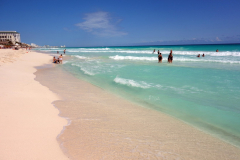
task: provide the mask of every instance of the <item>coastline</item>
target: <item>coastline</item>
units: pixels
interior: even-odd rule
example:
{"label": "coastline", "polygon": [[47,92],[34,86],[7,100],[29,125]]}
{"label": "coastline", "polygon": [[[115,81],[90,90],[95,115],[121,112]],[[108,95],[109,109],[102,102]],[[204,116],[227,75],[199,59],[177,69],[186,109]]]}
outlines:
{"label": "coastline", "polygon": [[13,56],[7,63],[3,63],[0,67],[0,76],[1,84],[0,99],[3,105],[0,106],[1,128],[3,128],[0,138],[0,146],[1,152],[0,159],[88,159],[186,159],[231,159],[236,160],[240,158],[240,149],[203,132],[181,121],[163,113],[139,106],[89,83],[79,79],[63,70],[61,65],[52,64],[56,67],[44,67],[44,65],[52,65],[51,61],[52,57],[46,54],[30,51],[15,51],[9,50]]}
{"label": "coastline", "polygon": [[52,102],[60,99],[57,95],[51,92],[47,87],[43,86],[36,81],[34,73],[37,69],[34,67],[52,63],[51,62],[52,58],[48,55],[27,50],[22,50],[0,49],[0,85],[1,89],[0,94],[0,99],[1,103],[0,108],[1,112],[0,113],[1,124],[0,149],[1,150],[0,159],[6,159],[10,160],[17,159],[61,159],[63,160],[68,159],[61,150],[57,141],[56,138],[63,128],[63,126],[67,124],[66,120],[58,116],[59,111],[53,106]]}
{"label": "coastline", "polygon": [[82,80],[76,78],[62,69],[60,65],[52,68],[38,70],[36,80],[48,88],[62,97],[61,100],[55,101],[54,104],[60,111],[60,117],[67,117],[71,122],[58,138],[64,152],[72,159],[148,159],[216,159],[239,159],[240,155],[240,149],[217,138],[203,132],[181,121],[163,113],[149,109],[141,107],[91,84]]}

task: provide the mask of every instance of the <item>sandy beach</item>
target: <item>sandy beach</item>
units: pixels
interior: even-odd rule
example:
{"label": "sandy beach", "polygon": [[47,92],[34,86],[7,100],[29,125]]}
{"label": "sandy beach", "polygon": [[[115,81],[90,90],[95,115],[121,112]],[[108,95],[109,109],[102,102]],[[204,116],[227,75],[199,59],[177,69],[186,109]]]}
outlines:
{"label": "sandy beach", "polygon": [[[1,87],[0,96],[1,105],[0,106],[1,127],[2,129],[0,139],[0,159],[14,160],[15,159],[26,160],[38,159],[42,160],[49,159],[65,159],[88,160],[105,159],[109,160],[116,159],[157,159],[200,160],[204,159],[209,160],[227,160],[225,159],[238,160],[240,157],[240,149],[230,144],[212,136],[168,115],[140,106],[108,92],[98,87],[77,78],[62,69],[62,65],[55,65],[51,63],[52,57],[46,54],[22,50],[17,51],[13,50],[0,50],[0,54],[10,57],[6,62],[6,58],[1,59],[0,74]],[[66,126],[68,122],[63,117],[67,118],[71,125]],[[44,65],[47,67],[39,67],[35,67]]]}
{"label": "sandy beach", "polygon": [[0,160],[30,160],[37,159],[41,160],[52,159],[68,159],[63,153],[60,148],[56,138],[63,128],[63,126],[67,124],[66,120],[58,116],[59,112],[53,105],[52,102],[60,98],[53,93],[48,88],[41,85],[36,81],[34,80],[35,76],[33,73],[36,72],[35,66],[40,66],[46,64],[50,64],[52,59],[50,56],[30,51],[22,50],[0,49],[0,103],[1,101],[0,110],[0,126],[1,130],[0,137]]}
{"label": "sandy beach", "polygon": [[78,79],[71,74],[63,70],[61,64],[56,67],[45,69],[39,69],[36,73],[36,80],[54,92],[61,96],[63,100],[54,101],[55,106],[61,111],[60,117],[68,117],[71,123],[58,138],[64,152],[72,159],[82,159],[86,160],[105,159],[109,160],[116,159],[157,159],[200,160],[204,159],[209,160],[224,159],[238,160],[240,157],[240,149],[232,145],[199,130],[181,121],[163,113],[146,108],[133,103],[82,80]]}
{"label": "sandy beach", "polygon": [[23,49],[19,50],[5,49],[0,49],[0,66],[2,66],[2,65],[15,62],[19,57],[22,57],[20,56],[27,53],[30,51]]}

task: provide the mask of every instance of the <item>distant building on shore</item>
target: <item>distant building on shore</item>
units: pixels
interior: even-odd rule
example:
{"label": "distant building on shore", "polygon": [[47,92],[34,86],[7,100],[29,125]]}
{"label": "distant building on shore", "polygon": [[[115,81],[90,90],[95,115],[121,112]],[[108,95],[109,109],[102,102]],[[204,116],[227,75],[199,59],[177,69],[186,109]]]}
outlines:
{"label": "distant building on shore", "polygon": [[14,44],[16,44],[16,42],[19,42],[20,44],[21,40],[20,37],[20,33],[19,33],[15,31],[0,31],[0,43],[2,42],[6,42],[10,41]]}
{"label": "distant building on shore", "polygon": [[33,43],[31,43],[32,48],[33,47],[37,47],[35,48],[39,47],[39,46]]}

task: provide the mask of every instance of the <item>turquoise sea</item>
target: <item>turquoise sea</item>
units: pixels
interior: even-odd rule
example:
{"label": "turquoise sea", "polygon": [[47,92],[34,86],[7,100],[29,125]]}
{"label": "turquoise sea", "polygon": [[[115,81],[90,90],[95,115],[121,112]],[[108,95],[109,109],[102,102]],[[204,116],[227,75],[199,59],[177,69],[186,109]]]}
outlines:
{"label": "turquoise sea", "polygon": [[[66,55],[72,57],[64,62],[61,67],[74,75],[79,79],[83,79],[108,91],[123,97],[142,106],[166,113],[214,136],[218,137],[239,147],[240,145],[240,44],[228,44],[226,45],[189,45],[167,46],[140,46],[118,47],[89,47],[85,48],[81,47],[66,48]],[[58,50],[62,55],[65,48],[40,48],[40,52],[52,53],[56,54]],[[167,63],[167,57],[171,49],[173,52],[173,64]],[[158,49],[163,54],[163,62],[158,64],[157,53]],[[201,56],[204,52],[205,57],[196,57],[199,53]],[[154,49],[157,51],[153,54]],[[218,48],[219,52],[215,52]]]}

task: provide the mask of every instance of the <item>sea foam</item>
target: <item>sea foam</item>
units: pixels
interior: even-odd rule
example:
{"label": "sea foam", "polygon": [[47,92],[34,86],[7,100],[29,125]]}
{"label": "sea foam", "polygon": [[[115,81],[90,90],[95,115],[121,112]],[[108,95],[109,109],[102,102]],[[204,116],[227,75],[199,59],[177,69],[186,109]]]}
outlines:
{"label": "sea foam", "polygon": [[137,60],[146,61],[144,60],[151,61],[156,61],[156,58],[158,57],[143,57],[129,56],[121,56],[118,55],[114,56],[110,56],[109,58],[116,60]]}
{"label": "sea foam", "polygon": [[150,88],[151,86],[151,85],[143,81],[137,81],[130,79],[126,79],[118,77],[117,76],[114,80],[114,82],[118,83],[119,84],[130,86],[135,87],[142,88],[146,89],[144,88]]}
{"label": "sea foam", "polygon": [[[157,51],[153,54],[152,50],[128,50],[120,49],[102,48],[94,48],[96,49],[88,48],[83,48],[79,49],[71,49],[67,51],[69,52],[90,53],[94,52],[95,53],[118,53],[135,54],[150,54],[157,55]],[[240,56],[240,52],[236,51],[231,52],[229,51],[216,52],[214,51],[210,52],[212,51],[174,51],[173,49],[173,55],[190,55],[195,56],[199,54],[201,55],[204,54],[208,56],[235,56],[239,57]],[[159,51],[164,55],[168,55],[169,53],[169,51],[167,50],[162,50],[164,51]]]}
{"label": "sea foam", "polygon": [[77,56],[73,56],[78,58],[81,59],[88,59],[88,57],[76,55]]}
{"label": "sea foam", "polygon": [[[173,61],[186,62],[205,62],[222,63],[239,64],[240,64],[240,61],[237,61],[225,59],[207,59],[206,57],[202,58],[203,57],[199,58],[198,58],[194,56],[195,57],[188,57],[190,58],[184,57],[173,57]],[[145,57],[129,56],[121,56],[117,55],[115,56],[109,56],[110,59],[119,60],[125,60],[142,61],[156,61],[158,60],[157,56],[153,57]],[[163,60],[167,60],[167,57],[163,57]]]}

